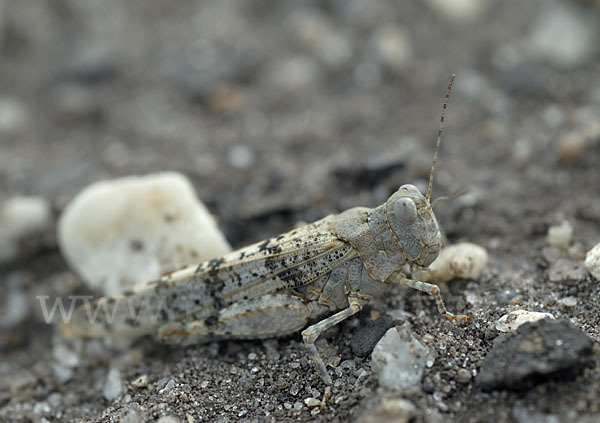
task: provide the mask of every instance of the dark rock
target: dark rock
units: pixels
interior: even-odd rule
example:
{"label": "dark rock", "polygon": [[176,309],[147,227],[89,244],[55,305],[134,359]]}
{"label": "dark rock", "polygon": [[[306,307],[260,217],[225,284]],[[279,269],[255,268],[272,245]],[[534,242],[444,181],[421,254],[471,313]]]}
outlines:
{"label": "dark rock", "polygon": [[495,293],[496,300],[498,305],[503,306],[504,306],[508,305],[511,300],[517,295],[517,292],[510,288],[506,288],[504,289]]}
{"label": "dark rock", "polygon": [[390,316],[384,315],[378,319],[363,326],[360,326],[355,332],[351,342],[351,348],[354,355],[361,357],[366,357],[370,355],[378,341],[381,339],[388,329],[394,326],[398,322]]}
{"label": "dark rock", "polygon": [[516,332],[499,337],[485,358],[479,374],[476,379],[476,383],[484,391],[503,389],[517,391],[529,389],[536,385],[549,379],[572,379],[589,363],[592,350],[593,340],[587,335],[564,320],[558,321],[546,319],[537,322],[527,323],[519,327]]}
{"label": "dark rock", "polygon": [[120,65],[113,49],[107,45],[92,41],[83,41],[78,43],[71,49],[70,54],[66,62],[66,77],[72,79],[91,84],[100,82],[111,78],[116,74]]}

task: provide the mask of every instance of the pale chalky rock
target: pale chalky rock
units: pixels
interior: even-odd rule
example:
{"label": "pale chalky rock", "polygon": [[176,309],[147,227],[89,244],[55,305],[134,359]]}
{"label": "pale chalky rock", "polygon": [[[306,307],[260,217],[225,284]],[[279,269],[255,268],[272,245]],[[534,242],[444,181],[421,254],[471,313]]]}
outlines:
{"label": "pale chalky rock", "polygon": [[21,240],[26,237],[30,236],[34,236],[45,228],[49,227],[52,221],[52,214],[50,205],[44,198],[31,196],[16,196],[7,200],[0,208],[0,262],[7,262],[17,257],[21,252]]}
{"label": "pale chalky rock", "polygon": [[407,326],[390,328],[377,344],[372,353],[372,367],[379,375],[379,382],[380,386],[393,389],[405,389],[421,385],[420,384],[430,352],[428,348],[426,347],[414,337]]}
{"label": "pale chalky rock", "polygon": [[458,278],[467,279],[476,281],[480,279],[483,271],[488,263],[488,255],[485,249],[477,245],[465,242],[446,247],[442,249],[438,257],[430,266],[428,271],[421,271],[416,275],[419,280],[427,282],[434,280],[438,281],[445,282]]}
{"label": "pale chalky rock", "polygon": [[553,226],[548,229],[547,236],[547,240],[548,244],[554,247],[563,248],[567,248],[571,242],[573,233],[573,228],[569,221],[565,220],[559,225]]}
{"label": "pale chalky rock", "polygon": [[596,280],[600,280],[600,242],[587,252],[585,260],[585,267]]}
{"label": "pale chalky rock", "polygon": [[497,321],[495,326],[497,331],[504,332],[513,332],[521,325],[528,322],[534,322],[545,318],[554,319],[552,315],[548,313],[538,312],[523,310],[516,310],[504,315]]}
{"label": "pale chalky rock", "polygon": [[179,173],[168,172],[143,176],[133,176],[95,183],[87,187],[71,201],[60,218],[58,226],[58,241],[62,253],[70,265],[90,288],[101,291],[105,295],[112,295],[126,290],[139,283],[145,283],[157,278],[163,272],[172,270],[182,265],[199,263],[231,252],[231,247],[219,230],[205,206],[199,201],[189,180]]}

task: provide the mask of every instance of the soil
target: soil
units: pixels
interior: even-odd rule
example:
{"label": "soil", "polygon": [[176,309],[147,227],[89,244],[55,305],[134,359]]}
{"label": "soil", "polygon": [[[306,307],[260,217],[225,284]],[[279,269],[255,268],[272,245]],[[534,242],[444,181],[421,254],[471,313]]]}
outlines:
{"label": "soil", "polygon": [[[448,242],[468,241],[486,248],[491,260],[480,281],[455,280],[441,287],[448,309],[473,316],[466,325],[453,325],[438,314],[433,301],[422,293],[400,289],[324,334],[319,346],[325,359],[338,358],[342,364],[330,370],[336,383],[330,407],[313,416],[303,400],[324,388],[297,335],[269,341],[234,341],[176,349],[143,338],[120,355],[121,392],[109,401],[104,393],[111,360],[93,351],[69,373],[56,368],[56,330],[43,322],[36,295],[90,294],[64,262],[57,247],[54,227],[23,241],[20,254],[0,267],[1,288],[18,286],[29,298],[26,316],[0,325],[0,421],[152,421],[170,415],[182,421],[248,422],[299,421],[337,422],[366,421],[381,410],[382,401],[403,398],[414,404],[413,422],[594,422],[600,420],[600,372],[597,343],[600,339],[600,285],[590,274],[551,268],[557,259],[581,265],[587,250],[600,241],[600,135],[588,135],[600,121],[600,56],[592,49],[573,62],[541,54],[531,47],[532,30],[552,7],[562,7],[592,20],[590,28],[600,27],[598,2],[459,2],[457,17],[435,2],[284,1],[170,2],[155,0],[61,0],[53,2],[0,2],[0,201],[19,195],[42,196],[52,207],[54,219],[82,188],[97,180],[173,169],[187,175],[234,247],[243,246],[350,207],[379,205],[400,185],[411,182],[426,191],[444,93],[451,73],[456,74],[435,175],[433,198],[466,188],[465,196],[436,204],[436,215]],[[482,391],[468,375],[476,375],[497,336],[495,321],[514,309],[548,312],[582,330],[596,342],[590,361],[578,374],[537,383],[526,391]],[[352,353],[352,337],[375,316],[403,309],[413,332],[438,353],[434,363],[426,369],[420,389],[396,393],[379,387],[369,359]],[[548,248],[547,229],[567,220],[575,230],[568,249]],[[5,315],[7,304],[0,300],[0,315]]]}

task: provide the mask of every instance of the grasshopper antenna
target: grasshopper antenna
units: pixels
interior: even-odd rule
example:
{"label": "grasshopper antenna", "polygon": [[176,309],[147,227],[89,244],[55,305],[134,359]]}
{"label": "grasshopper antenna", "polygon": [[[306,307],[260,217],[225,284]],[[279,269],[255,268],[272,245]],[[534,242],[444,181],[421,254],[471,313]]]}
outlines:
{"label": "grasshopper antenna", "polygon": [[447,196],[440,197],[434,200],[427,208],[427,210],[432,210],[436,203],[440,201],[448,200],[452,200],[461,196],[467,193],[469,191],[465,189],[461,189]]}
{"label": "grasshopper antenna", "polygon": [[431,169],[429,180],[428,189],[426,195],[426,199],[429,203],[431,196],[436,162],[441,140],[442,131],[448,103],[454,80],[456,74],[452,74],[448,85],[444,102],[442,109],[439,128],[436,143]]}

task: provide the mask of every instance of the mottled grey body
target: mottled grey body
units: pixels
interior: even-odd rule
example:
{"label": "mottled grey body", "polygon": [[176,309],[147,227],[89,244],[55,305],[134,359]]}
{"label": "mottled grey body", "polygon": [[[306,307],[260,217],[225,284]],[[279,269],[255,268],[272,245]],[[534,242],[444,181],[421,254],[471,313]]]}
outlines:
{"label": "mottled grey body", "polygon": [[382,205],[373,209],[361,207],[351,209],[337,215],[330,215],[314,223],[201,264],[187,267],[165,275],[159,279],[118,296],[100,299],[91,307],[105,310],[90,320],[90,308],[80,308],[63,328],[65,334],[84,336],[138,336],[155,333],[166,343],[183,345],[233,338],[262,338],[286,335],[301,330],[309,321],[342,310],[302,331],[304,340],[328,387],[324,400],[329,396],[331,380],[313,343],[321,332],[359,311],[372,297],[380,295],[394,282],[433,294],[440,312],[451,320],[465,320],[466,316],[454,316],[446,311],[437,286],[407,279],[401,270],[407,263],[413,269],[426,267],[437,257],[441,244],[440,232],[429,202],[413,185],[404,185]]}
{"label": "mottled grey body", "polygon": [[[449,84],[442,113],[428,190],[425,196],[413,185],[403,185],[383,204],[373,209],[357,207],[336,215],[330,215],[314,223],[199,265],[187,267],[166,275],[155,281],[118,296],[100,299],[91,307],[80,308],[62,330],[67,335],[92,336],[139,336],[156,332],[163,342],[180,345],[234,338],[261,338],[286,335],[301,330],[310,320],[328,316],[302,331],[303,339],[327,387],[320,405],[324,405],[331,394],[332,381],[315,346],[315,341],[323,331],[356,313],[372,298],[381,294],[392,284],[398,284],[426,292],[434,297],[440,313],[454,322],[467,321],[467,316],[451,314],[445,309],[438,286],[406,278],[402,270],[407,264],[414,276],[415,270],[429,266],[438,255],[441,247],[441,237],[430,199],[435,163],[441,138],[441,131],[454,74]],[[91,308],[105,312],[94,313]]]}

